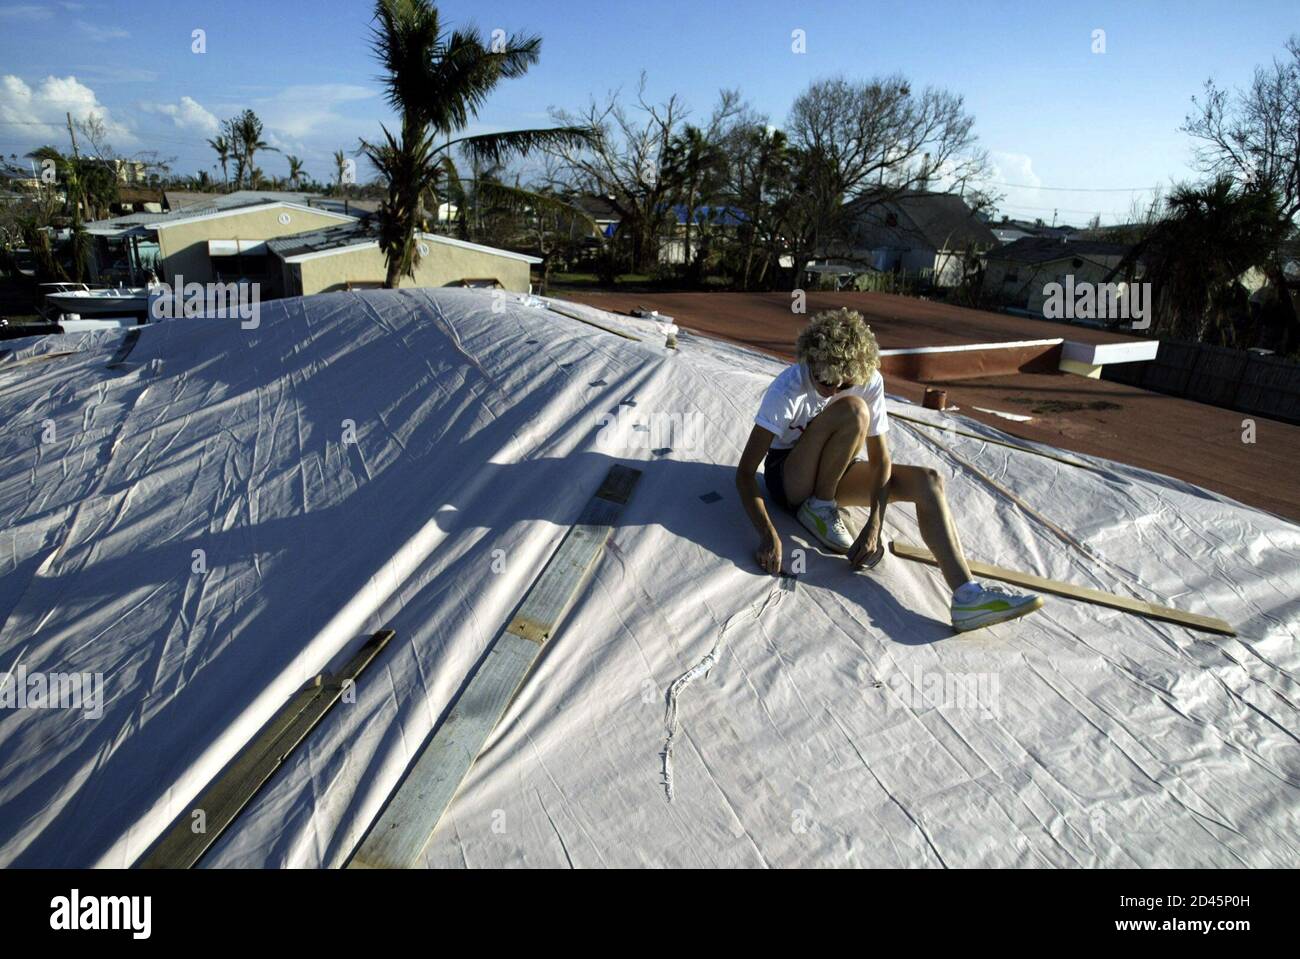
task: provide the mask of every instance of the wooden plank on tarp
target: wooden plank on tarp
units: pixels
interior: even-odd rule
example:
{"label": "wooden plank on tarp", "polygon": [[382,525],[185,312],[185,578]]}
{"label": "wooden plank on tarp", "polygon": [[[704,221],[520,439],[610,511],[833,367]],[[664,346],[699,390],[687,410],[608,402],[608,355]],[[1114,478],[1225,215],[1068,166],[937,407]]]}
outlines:
{"label": "wooden plank on tarp", "polygon": [[576,312],[553,303],[549,303],[547,307],[550,311],[620,337],[637,342],[641,341],[640,337],[631,334],[599,323]]}
{"label": "wooden plank on tarp", "polygon": [[[305,738],[342,695],[394,636],[393,630],[381,630],[373,635],[337,674],[318,676],[289,700],[215,781],[208,786],[174,823],[149,852],[136,864],[136,868],[190,868],[198,862],[282,763]],[[203,832],[194,831],[195,812],[203,812]]]}
{"label": "wooden plank on tarp", "polygon": [[[1030,589],[1079,600],[1203,631],[1231,636],[1237,635],[1235,629],[1224,620],[1183,611],[1134,598],[1121,596],[992,565],[968,560],[968,566],[972,574],[1021,586]],[[893,540],[890,551],[902,558],[937,566],[938,562],[927,549]]]}
{"label": "wooden plank on tarp", "polygon": [[444,721],[437,727],[349,862],[349,868],[410,868],[419,858],[460,785],[547,642],[551,639],[605,544],[640,475],[640,471],[616,464],[528,591],[514,616],[500,632]]}

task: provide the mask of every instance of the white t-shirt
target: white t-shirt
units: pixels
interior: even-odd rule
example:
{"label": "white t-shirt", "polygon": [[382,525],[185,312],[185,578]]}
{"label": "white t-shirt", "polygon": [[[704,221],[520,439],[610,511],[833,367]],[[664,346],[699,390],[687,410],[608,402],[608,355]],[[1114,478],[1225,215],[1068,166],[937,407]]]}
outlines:
{"label": "white t-shirt", "polygon": [[[796,362],[777,376],[764,395],[754,423],[776,436],[770,447],[776,450],[793,448],[808,423],[830,403],[844,396],[855,395],[863,398],[871,415],[868,436],[880,436],[889,430],[883,378],[877,370],[867,383],[849,388],[829,398],[819,394],[804,364]],[[856,458],[866,460],[866,445]]]}

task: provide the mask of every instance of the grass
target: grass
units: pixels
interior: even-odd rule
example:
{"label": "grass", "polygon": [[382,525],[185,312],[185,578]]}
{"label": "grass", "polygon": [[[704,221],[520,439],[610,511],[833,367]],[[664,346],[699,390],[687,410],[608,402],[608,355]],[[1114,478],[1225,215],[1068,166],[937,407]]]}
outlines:
{"label": "grass", "polygon": [[[551,286],[602,288],[598,275],[594,273],[564,272],[553,272],[550,277]],[[615,287],[623,285],[646,285],[654,282],[653,277],[647,274],[629,274],[620,274],[615,279]]]}

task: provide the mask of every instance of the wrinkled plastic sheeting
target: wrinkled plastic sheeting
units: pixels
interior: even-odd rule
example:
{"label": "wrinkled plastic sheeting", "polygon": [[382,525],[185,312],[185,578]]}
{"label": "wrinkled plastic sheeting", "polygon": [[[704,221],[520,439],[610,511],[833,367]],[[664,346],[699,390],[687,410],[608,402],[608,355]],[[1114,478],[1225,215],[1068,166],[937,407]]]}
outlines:
{"label": "wrinkled plastic sheeting", "polygon": [[[20,342],[0,370],[0,668],[101,673],[106,683],[102,717],[66,710],[17,709],[0,719],[0,865],[126,866],[140,856],[296,690],[387,625],[398,637],[246,809],[203,862],[215,866],[338,866],[346,860],[491,641],[613,462],[632,462],[645,472],[590,580],[474,766],[422,858],[428,866],[1166,866],[1297,866],[1297,651],[1300,530],[1284,521],[1172,479],[1093,459],[1095,472],[949,433],[942,444],[1090,548],[1085,555],[997,493],[915,427],[890,432],[893,460],[939,469],[971,558],[1224,617],[1241,631],[1227,639],[1055,597],[1031,619],[955,638],[947,625],[947,592],[934,569],[889,558],[868,577],[812,546],[788,517],[777,517],[788,563],[803,550],[799,588],[760,617],[740,617],[710,669],[678,703],[672,804],[662,785],[665,697],[672,683],[715,650],[725,623],[769,594],[732,478],[761,393],[781,364],[751,351],[695,337],[668,351],[653,324],[566,303],[566,309],[642,337],[635,343],[542,308],[466,289],[337,293],[265,303],[257,330],[218,320],[176,321],[143,329],[126,372],[105,370],[122,337],[112,332]],[[920,542],[910,507],[890,509],[886,535]],[[63,350],[71,354],[15,367],[13,361]],[[907,406],[909,415],[944,423],[943,415]]]}

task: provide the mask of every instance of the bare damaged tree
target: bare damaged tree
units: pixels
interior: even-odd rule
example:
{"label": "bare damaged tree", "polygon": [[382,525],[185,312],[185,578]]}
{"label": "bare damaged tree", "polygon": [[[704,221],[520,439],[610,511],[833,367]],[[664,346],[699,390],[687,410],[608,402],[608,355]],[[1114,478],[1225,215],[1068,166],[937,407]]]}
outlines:
{"label": "bare damaged tree", "polygon": [[[1188,115],[1182,129],[1200,142],[1196,152],[1201,169],[1215,177],[1230,176],[1246,190],[1272,195],[1285,235],[1294,231],[1300,211],[1300,34],[1292,35],[1285,45],[1286,56],[1274,59],[1270,65],[1257,68],[1248,90],[1229,91],[1208,80],[1202,98],[1193,98],[1194,111]],[[1300,347],[1300,318],[1287,288],[1280,250],[1273,250],[1262,265],[1278,297],[1272,307],[1282,328],[1282,349],[1288,353]]]}
{"label": "bare damaged tree", "polygon": [[[810,254],[827,253],[845,241],[848,215],[894,199],[906,192],[941,182],[956,191],[987,174],[987,154],[977,148],[973,117],[965,111],[962,96],[930,87],[916,93],[909,82],[899,74],[859,82],[840,77],[814,82],[794,103],[788,125],[791,145],[800,156],[802,187],[797,209],[790,210],[795,262]],[[846,208],[847,201],[857,201],[852,211]]]}
{"label": "bare damaged tree", "polygon": [[1293,35],[1285,45],[1289,58],[1275,59],[1270,66],[1257,68],[1249,90],[1229,91],[1217,86],[1213,80],[1207,81],[1203,98],[1192,98],[1195,109],[1186,119],[1182,129],[1200,141],[1196,156],[1202,169],[1213,176],[1228,174],[1247,188],[1266,189],[1275,192],[1282,216],[1293,222],[1300,211],[1300,35]]}
{"label": "bare damaged tree", "polygon": [[[582,149],[561,145],[551,151],[566,167],[570,189],[611,196],[624,215],[618,231],[628,245],[631,270],[642,271],[657,259],[659,238],[672,212],[669,208],[676,185],[664,168],[689,112],[676,94],[661,103],[651,103],[646,96],[646,75],[641,74],[634,104],[630,107],[623,102],[619,91],[611,92],[602,103],[593,99],[584,111],[575,115],[563,110],[552,110],[552,117],[559,125],[588,127],[597,132],[591,145]],[[708,125],[702,131],[705,138],[715,141],[740,108],[739,95],[732,91],[723,91]]]}

